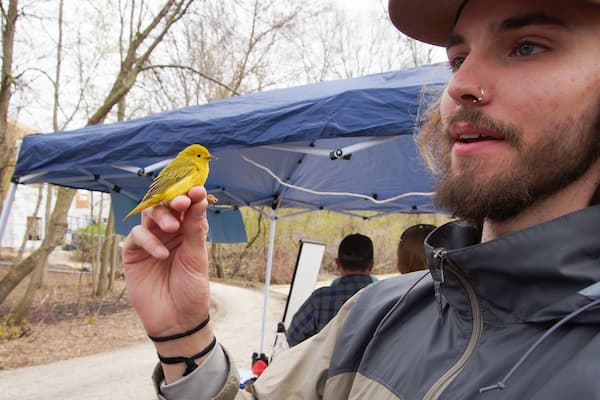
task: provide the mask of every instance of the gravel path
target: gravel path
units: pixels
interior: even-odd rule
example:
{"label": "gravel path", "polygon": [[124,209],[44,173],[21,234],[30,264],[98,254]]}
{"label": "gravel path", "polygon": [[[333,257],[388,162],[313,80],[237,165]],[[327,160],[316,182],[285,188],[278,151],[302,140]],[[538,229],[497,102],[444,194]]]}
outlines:
{"label": "gravel path", "polygon": [[[72,359],[49,364],[6,371],[0,371],[0,400],[41,400],[51,399],[74,400],[108,400],[151,399],[155,398],[149,377],[156,361],[153,345],[149,342],[106,353]],[[232,353],[238,368],[249,369],[251,353],[259,350],[262,318],[263,291],[213,283],[211,288],[217,312],[212,318],[218,340]],[[271,292],[264,347],[265,354],[270,354],[277,323],[282,318],[286,297],[279,292]]]}

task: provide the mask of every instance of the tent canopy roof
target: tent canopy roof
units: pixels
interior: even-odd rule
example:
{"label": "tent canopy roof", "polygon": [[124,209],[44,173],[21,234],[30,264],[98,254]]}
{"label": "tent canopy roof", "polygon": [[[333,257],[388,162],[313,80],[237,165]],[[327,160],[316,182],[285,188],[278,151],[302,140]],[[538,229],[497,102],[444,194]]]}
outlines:
{"label": "tent canopy roof", "polygon": [[[141,199],[155,172],[188,144],[201,143],[220,159],[211,163],[211,173],[205,187],[218,196],[220,205],[245,206],[264,205],[340,211],[355,210],[371,210],[385,212],[435,212],[429,197],[417,195],[379,204],[364,198],[383,200],[409,192],[431,192],[432,179],[419,159],[413,137],[423,93],[437,92],[446,82],[450,73],[443,64],[423,67],[245,95],[211,103],[178,109],[124,122],[96,125],[60,133],[30,135],[23,140],[13,179],[21,183],[48,182],[64,186],[107,192],[118,191],[134,199]],[[330,155],[341,148],[352,153],[350,157],[334,159]],[[350,192],[362,197],[343,196],[313,192]]]}

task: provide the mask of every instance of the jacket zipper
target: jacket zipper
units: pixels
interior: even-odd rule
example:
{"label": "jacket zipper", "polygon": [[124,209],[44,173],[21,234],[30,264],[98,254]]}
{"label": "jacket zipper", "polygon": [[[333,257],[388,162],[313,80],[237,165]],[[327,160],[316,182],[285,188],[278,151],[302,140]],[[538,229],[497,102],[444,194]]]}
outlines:
{"label": "jacket zipper", "polygon": [[442,249],[435,249],[433,255],[436,261],[433,277],[437,300],[441,309],[441,298],[439,294],[439,286],[444,282],[444,267],[458,278],[466,292],[471,309],[473,325],[471,336],[465,350],[461,356],[452,367],[448,369],[444,375],[433,385],[424,397],[424,400],[434,400],[439,399],[443,392],[463,369],[467,362],[474,352],[479,342],[483,329],[483,319],[481,313],[481,308],[474,290],[471,285],[457,268],[453,266],[446,256],[446,250]]}
{"label": "jacket zipper", "polygon": [[438,248],[433,251],[433,256],[436,261],[434,266],[432,275],[434,283],[434,288],[435,296],[438,307],[438,313],[441,318],[443,308],[442,303],[442,299],[440,289],[441,284],[443,284],[445,279],[444,274],[445,250],[441,248]]}

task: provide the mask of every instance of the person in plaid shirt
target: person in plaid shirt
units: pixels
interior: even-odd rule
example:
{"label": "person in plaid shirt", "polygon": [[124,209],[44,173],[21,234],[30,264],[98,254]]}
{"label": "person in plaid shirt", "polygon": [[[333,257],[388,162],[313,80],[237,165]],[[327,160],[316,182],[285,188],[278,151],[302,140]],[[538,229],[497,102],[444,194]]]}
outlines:
{"label": "person in plaid shirt", "polygon": [[369,237],[358,233],[346,236],[339,245],[336,263],[340,271],[340,277],[335,279],[330,286],[323,287],[314,291],[298,310],[294,316],[287,333],[287,339],[290,346],[294,346],[320,331],[337,313],[341,306],[358,291],[376,280],[370,274],[374,264],[373,259],[373,243]]}

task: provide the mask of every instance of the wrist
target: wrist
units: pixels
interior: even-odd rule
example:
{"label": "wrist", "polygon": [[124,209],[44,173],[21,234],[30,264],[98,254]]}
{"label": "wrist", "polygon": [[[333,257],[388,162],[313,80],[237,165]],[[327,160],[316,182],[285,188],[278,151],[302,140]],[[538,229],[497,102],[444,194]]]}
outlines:
{"label": "wrist", "polygon": [[[211,326],[210,324],[194,334],[177,339],[168,341],[154,343],[156,351],[163,359],[184,358],[189,358],[194,357],[193,362],[197,365],[201,364],[208,355],[212,349],[215,337]],[[188,363],[181,359],[181,362],[173,363],[166,363],[161,361],[166,383],[171,383],[183,377],[186,371],[190,372]],[[206,348],[210,349],[204,354],[197,356]]]}
{"label": "wrist", "polygon": [[207,318],[194,327],[185,331],[167,335],[161,336],[153,336],[148,334],[148,337],[154,342],[165,342],[180,339],[185,337],[190,336],[204,328],[209,323],[210,319],[210,314]]}

